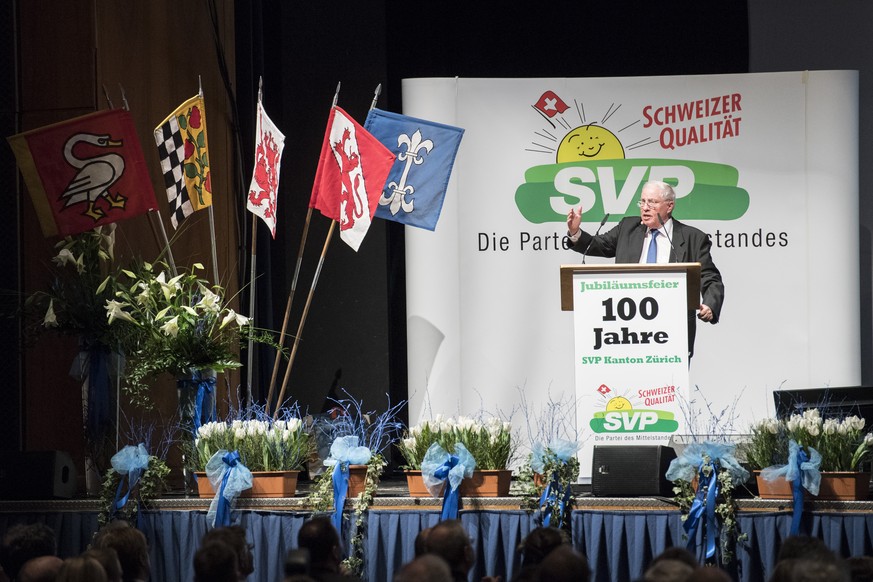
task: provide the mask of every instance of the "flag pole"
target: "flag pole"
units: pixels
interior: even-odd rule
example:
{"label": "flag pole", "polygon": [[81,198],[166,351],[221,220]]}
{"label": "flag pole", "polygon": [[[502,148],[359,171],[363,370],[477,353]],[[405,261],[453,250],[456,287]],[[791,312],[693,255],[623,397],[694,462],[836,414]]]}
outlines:
{"label": "flag pole", "polygon": [[[315,288],[317,284],[329,244],[336,225],[336,221],[332,219],[330,228],[326,237],[317,268],[314,276],[303,312],[294,341],[280,392],[277,401],[277,409],[274,414],[274,419],[277,418],[279,405],[282,401],[286,390],[294,360],[301,337],[303,328],[311,303]],[[373,99],[371,103],[370,110],[374,108],[381,90],[381,82],[375,90]],[[335,106],[337,97],[335,97],[333,106]],[[339,92],[339,84],[336,91]]]}
{"label": "flag pole", "polygon": [[[306,216],[300,244],[297,256],[295,269],[289,294],[286,304],[282,326],[280,332],[268,394],[266,405],[266,414],[270,413],[272,401],[280,364],[285,338],[290,317],[290,312],[298,281],[301,268],[303,254],[306,244],[313,208],[309,206]],[[337,105],[338,97],[341,87],[341,82],[338,82],[332,104],[331,109]],[[277,403],[277,410],[281,401],[281,396]]]}
{"label": "flag pole", "polygon": [[[148,214],[153,231],[155,234],[159,247],[163,247],[166,251],[168,264],[174,277],[178,274],[171,248],[162,220],[161,214],[158,209],[150,209]],[[156,228],[154,222],[158,223]]]}
{"label": "flag pole", "polygon": [[[249,316],[253,322],[255,317],[256,295],[256,287],[255,283],[257,271],[257,216],[252,212],[251,237],[251,243],[249,287]],[[251,407],[253,399],[252,391],[253,375],[253,339],[249,337],[247,347],[247,371],[246,394],[246,402],[247,418],[251,418]],[[259,75],[258,101],[259,106],[262,102],[262,94],[263,78]],[[260,135],[255,137],[260,140]]]}
{"label": "flag pole", "polygon": [[331,238],[336,225],[336,221],[332,220],[328,233],[325,240],[318,264],[308,295],[291,351],[280,391],[277,400],[277,406],[273,415],[274,421],[278,416],[278,412],[286,390],[295,356],[298,348],[304,324],[310,308],[315,288],[317,284]]}
{"label": "flag pole", "polygon": [[[211,254],[213,270],[214,285],[220,285],[217,254],[216,241],[215,222],[214,217],[213,205],[211,202],[208,208],[208,218],[210,230]],[[204,94],[202,86],[202,80],[200,75],[198,75],[199,97],[205,102]]]}

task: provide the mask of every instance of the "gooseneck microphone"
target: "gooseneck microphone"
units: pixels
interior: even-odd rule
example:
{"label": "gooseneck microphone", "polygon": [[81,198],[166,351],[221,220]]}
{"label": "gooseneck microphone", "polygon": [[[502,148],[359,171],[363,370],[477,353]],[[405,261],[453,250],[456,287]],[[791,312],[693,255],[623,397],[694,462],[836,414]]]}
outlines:
{"label": "gooseneck microphone", "polygon": [[591,240],[587,246],[583,254],[582,264],[585,264],[586,257],[589,249],[592,244],[594,239],[599,233],[608,219],[610,215],[609,213],[606,213],[596,231]]}
{"label": "gooseneck microphone", "polygon": [[670,245],[672,254],[676,257],[678,262],[678,256],[676,256],[676,252],[670,236],[665,226],[665,222],[658,211],[657,215],[660,225],[663,229],[663,231]]}

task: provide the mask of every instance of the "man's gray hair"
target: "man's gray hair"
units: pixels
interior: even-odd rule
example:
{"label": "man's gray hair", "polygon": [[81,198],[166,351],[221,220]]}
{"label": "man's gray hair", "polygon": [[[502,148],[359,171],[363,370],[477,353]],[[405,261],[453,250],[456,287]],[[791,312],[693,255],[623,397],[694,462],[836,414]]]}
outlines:
{"label": "man's gray hair", "polygon": [[668,201],[675,201],[675,192],[672,186],[666,182],[660,181],[649,181],[644,184],[644,188],[647,186],[652,186],[657,188],[663,200]]}

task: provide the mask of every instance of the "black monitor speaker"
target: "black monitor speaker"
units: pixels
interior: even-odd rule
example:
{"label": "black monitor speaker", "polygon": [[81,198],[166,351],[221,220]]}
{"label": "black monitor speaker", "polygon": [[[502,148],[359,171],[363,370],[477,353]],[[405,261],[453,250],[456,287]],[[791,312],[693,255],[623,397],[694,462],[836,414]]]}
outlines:
{"label": "black monitor speaker", "polygon": [[625,445],[601,445],[593,447],[592,484],[592,495],[600,497],[672,497],[672,483],[668,481],[665,476],[671,462],[676,456],[674,449],[668,446],[652,445],[629,446]]}

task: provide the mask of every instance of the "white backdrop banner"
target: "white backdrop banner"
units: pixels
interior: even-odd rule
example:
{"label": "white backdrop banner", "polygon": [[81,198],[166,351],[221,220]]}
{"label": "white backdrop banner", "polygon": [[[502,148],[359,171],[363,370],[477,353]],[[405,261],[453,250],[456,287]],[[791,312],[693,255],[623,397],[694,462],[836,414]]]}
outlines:
{"label": "white backdrop banner", "polygon": [[[713,430],[744,432],[750,422],[773,413],[773,389],[857,385],[860,381],[858,299],[858,75],[854,70],[705,76],[574,79],[408,79],[403,82],[404,113],[466,129],[436,232],[406,229],[410,423],[433,414],[511,413],[523,437],[568,436],[544,434],[540,414],[561,409],[554,404],[571,400],[588,415],[607,410],[600,395],[574,392],[573,315],[560,310],[559,265],[581,262],[582,256],[563,247],[567,210],[583,206],[583,227],[593,233],[608,212],[607,230],[625,216],[636,215],[641,185],[648,179],[662,179],[676,184],[675,216],[711,235],[713,258],[725,281],[725,304],[718,325],[698,324],[684,429],[699,435]],[[616,387],[633,409],[645,408],[636,385]],[[575,437],[593,446],[593,431],[579,423]],[[583,459],[583,479],[591,474]],[[588,264],[612,260],[588,258]]]}

